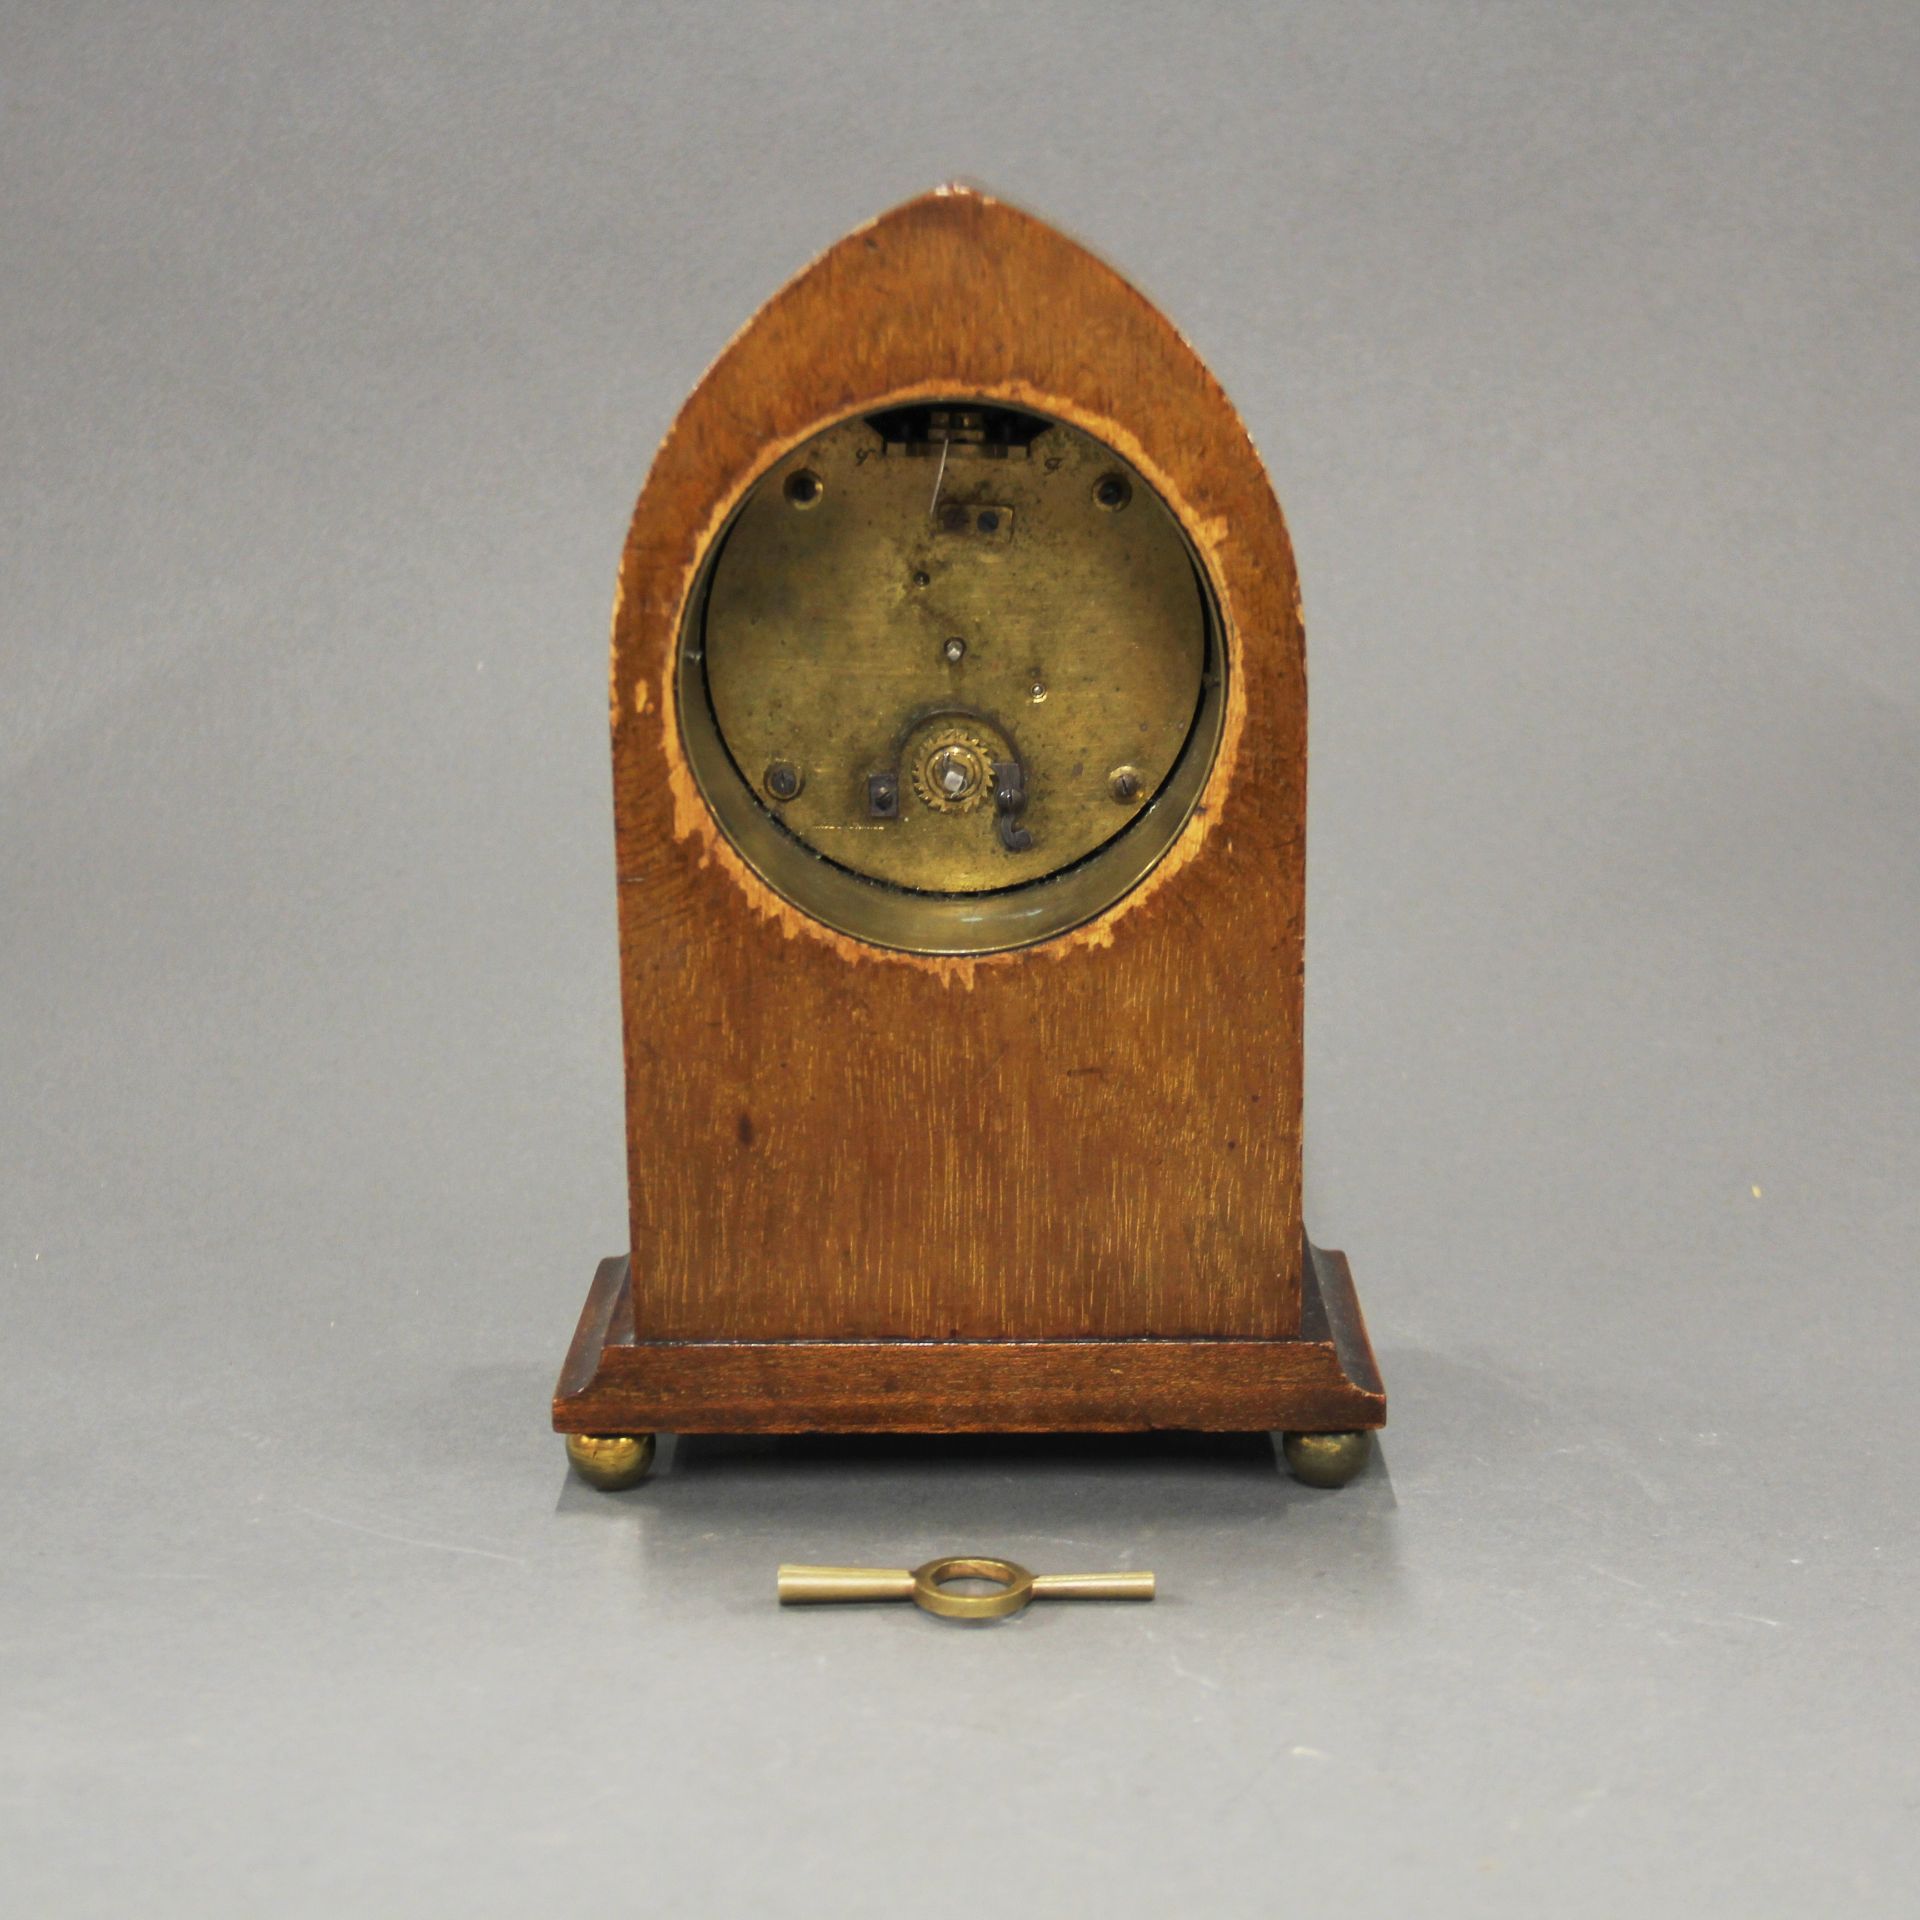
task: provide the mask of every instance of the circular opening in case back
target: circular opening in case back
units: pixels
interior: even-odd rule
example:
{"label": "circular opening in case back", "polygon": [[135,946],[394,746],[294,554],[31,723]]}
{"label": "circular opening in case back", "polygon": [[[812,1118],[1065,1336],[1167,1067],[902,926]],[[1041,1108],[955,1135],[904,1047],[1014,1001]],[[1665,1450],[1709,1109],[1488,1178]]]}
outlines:
{"label": "circular opening in case back", "polygon": [[755,484],[708,555],[683,631],[677,699],[689,758],[705,797],[740,854],[783,898],[837,930],[882,946],[929,953],[980,953],[1040,942],[1097,916],[1137,884],[1172,844],[1200,795],[1220,740],[1226,665],[1214,600],[1175,517],[1141,474],[1087,433],[1031,414],[961,400],[845,419],[797,447]]}

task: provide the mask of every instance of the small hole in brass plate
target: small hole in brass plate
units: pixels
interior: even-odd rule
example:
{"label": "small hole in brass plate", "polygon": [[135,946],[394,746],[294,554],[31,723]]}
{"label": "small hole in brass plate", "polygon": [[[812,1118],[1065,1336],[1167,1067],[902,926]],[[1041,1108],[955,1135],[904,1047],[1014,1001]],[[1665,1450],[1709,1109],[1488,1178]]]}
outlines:
{"label": "small hole in brass plate", "polygon": [[1102,508],[1111,511],[1118,511],[1126,507],[1132,497],[1132,487],[1125,477],[1117,473],[1109,473],[1101,478],[1095,488],[1095,499]]}
{"label": "small hole in brass plate", "polygon": [[800,469],[789,475],[784,486],[785,497],[795,508],[806,509],[817,505],[824,490],[820,476],[809,469]]}

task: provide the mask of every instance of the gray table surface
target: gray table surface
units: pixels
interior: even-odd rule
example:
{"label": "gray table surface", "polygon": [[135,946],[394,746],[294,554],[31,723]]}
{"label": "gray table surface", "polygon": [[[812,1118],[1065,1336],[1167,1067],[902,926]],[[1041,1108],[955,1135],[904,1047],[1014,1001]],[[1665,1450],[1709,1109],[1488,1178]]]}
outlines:
{"label": "gray table surface", "polygon": [[[1915,1267],[1920,1245],[1920,658],[1915,647],[1920,17],[1911,7],[127,7],[37,4],[0,13],[0,1451],[0,1908],[13,1915],[1044,1912],[1077,1915],[1892,1915],[1916,1910]],[[680,1444],[650,1488],[606,1499],[567,1482],[544,1403],[595,1259],[621,1246],[624,1201],[604,695],[606,617],[624,522],[658,437],[705,363],[764,294],[855,221],[952,174],[981,178],[1084,236],[1173,312],[1244,410],[1287,506],[1305,586],[1314,695],[1308,1018],[1308,1219],[1352,1258],[1393,1400],[1383,1460],[1343,1495],[1293,1487],[1262,1442]],[[777,1612],[782,1557],[902,1562],[972,1546],[1047,1567],[1153,1566],[1155,1606],[1042,1610],[983,1632],[896,1610]]]}

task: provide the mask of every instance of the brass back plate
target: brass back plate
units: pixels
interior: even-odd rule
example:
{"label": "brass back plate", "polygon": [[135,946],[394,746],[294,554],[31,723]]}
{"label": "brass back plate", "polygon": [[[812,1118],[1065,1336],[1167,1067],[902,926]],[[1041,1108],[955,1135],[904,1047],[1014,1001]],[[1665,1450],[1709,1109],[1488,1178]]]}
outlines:
{"label": "brass back plate", "polygon": [[[933,952],[1025,944],[1093,916],[1136,883],[1171,842],[1198,795],[1218,739],[1222,666],[1211,604],[1180,526],[1144,478],[1097,440],[1067,425],[956,402],[901,417],[850,417],[812,437],[761,477],[718,543],[690,612],[682,659],[682,718],[694,771],[732,839],[778,891],[831,924],[882,943]],[[1016,765],[1023,788],[1015,815],[996,803],[996,770]]]}

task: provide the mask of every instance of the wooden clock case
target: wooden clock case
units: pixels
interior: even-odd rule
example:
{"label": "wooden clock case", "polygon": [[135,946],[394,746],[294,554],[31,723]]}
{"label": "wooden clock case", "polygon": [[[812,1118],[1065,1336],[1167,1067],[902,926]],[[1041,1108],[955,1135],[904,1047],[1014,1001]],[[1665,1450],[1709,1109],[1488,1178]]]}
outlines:
{"label": "wooden clock case", "polygon": [[[948,187],[848,235],[771,299],[705,375],[663,443],[632,520],[613,619],[611,699],[630,1195],[630,1252],[599,1266],[553,1400],[553,1420],[590,1479],[593,1445],[665,1430],[743,1432],[1261,1430],[1360,1437],[1385,1422],[1385,1400],[1345,1257],[1308,1244],[1301,1209],[1302,991],[1307,712],[1302,628],[1292,551],[1277,501],[1242,422],[1193,350],[1146,299],[1074,241],[989,195]],[[1178,520],[1215,601],[1226,664],[1219,744],[1177,837],[1140,883],[1092,918],[1037,944],[984,953],[901,952],[840,933],[778,893],[724,832],[689,766],[676,668],[689,605],[711,551],[756,480],[835,421],[957,394],[1041,415],[1091,434],[1146,478]]]}

